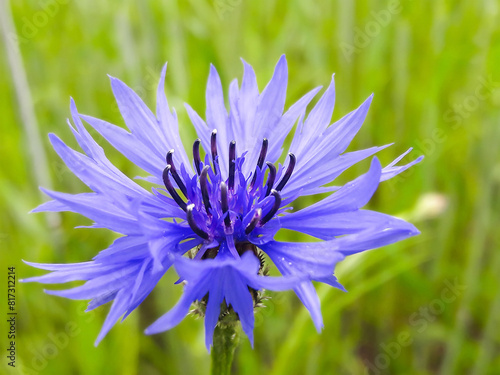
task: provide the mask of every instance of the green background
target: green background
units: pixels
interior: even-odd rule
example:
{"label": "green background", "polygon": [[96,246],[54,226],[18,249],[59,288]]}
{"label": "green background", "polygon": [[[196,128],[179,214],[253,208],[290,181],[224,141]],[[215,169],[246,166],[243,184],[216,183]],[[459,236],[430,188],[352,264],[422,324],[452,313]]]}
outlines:
{"label": "green background", "polygon": [[[15,266],[19,278],[42,274],[20,262],[85,262],[111,243],[113,235],[104,230],[72,229],[89,221],[75,214],[27,214],[43,201],[38,184],[73,193],[87,191],[51,150],[46,133],[55,132],[72,146],[76,145],[66,124],[71,95],[82,112],[122,125],[106,73],[123,79],[152,107],[161,66],[168,60],[166,91],[170,103],[179,113],[182,136],[186,146],[195,138],[182,102],[204,113],[204,92],[210,62],[218,68],[224,87],[242,74],[240,56],[254,66],[262,90],[282,53],[286,53],[290,70],[287,107],[313,87],[328,84],[332,73],[336,73],[337,100],[334,120],[355,108],[374,91],[375,97],[366,122],[349,149],[353,150],[396,142],[379,156],[384,165],[411,146],[415,148],[408,161],[425,154],[425,161],[398,177],[382,184],[368,207],[413,221],[423,234],[398,244],[351,257],[338,267],[337,275],[349,293],[318,285],[326,327],[319,335],[304,308],[292,292],[276,293],[256,315],[255,349],[243,338],[235,356],[234,374],[499,374],[500,365],[500,255],[499,251],[500,137],[500,22],[498,1],[310,1],[302,0],[140,1],[11,1],[15,31],[5,32],[0,51],[0,243],[1,281],[6,284],[7,265]],[[176,302],[182,292],[172,271],[163,279],[150,298],[123,323],[115,326],[97,349],[93,345],[109,306],[84,314],[86,303],[45,295],[41,284],[17,284],[18,329],[16,370],[6,368],[6,287],[1,286],[1,374],[208,374],[210,359],[204,347],[203,321],[190,316],[169,332],[149,337],[141,332]],[[97,137],[112,161],[132,177],[139,173],[132,164]],[[361,163],[343,177],[342,182],[366,171],[368,163]],[[15,54],[15,45],[20,47],[22,62],[9,65],[7,56]],[[24,127],[33,107],[38,131]],[[28,78],[31,98],[19,83],[24,74]],[[299,207],[311,202],[303,199]]]}

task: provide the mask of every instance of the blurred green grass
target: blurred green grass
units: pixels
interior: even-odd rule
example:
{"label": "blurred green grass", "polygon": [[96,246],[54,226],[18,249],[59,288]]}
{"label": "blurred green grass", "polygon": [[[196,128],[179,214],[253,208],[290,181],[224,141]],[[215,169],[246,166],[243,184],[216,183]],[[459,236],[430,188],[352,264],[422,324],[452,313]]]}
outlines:
{"label": "blurred green grass", "polygon": [[[121,1],[20,1],[11,2],[17,35],[54,188],[75,194],[84,188],[67,170],[50,148],[46,134],[54,131],[74,147],[65,119],[69,116],[69,96],[74,97],[81,112],[123,124],[114,102],[106,73],[125,80],[153,109],[155,88],[162,63],[169,62],[166,89],[169,102],[179,113],[183,140],[189,145],[194,135],[182,105],[184,101],[204,113],[204,90],[210,62],[217,66],[225,87],[242,73],[241,56],[255,67],[261,90],[269,78],[280,54],[286,53],[289,65],[288,106],[313,87],[328,84],[332,73],[336,73],[337,99],[334,119],[357,107],[372,91],[376,95],[368,117],[351,150],[396,142],[379,156],[385,165],[411,145],[416,149],[410,156],[426,155],[424,162],[399,177],[382,184],[368,207],[391,214],[401,214],[417,223],[422,236],[348,259],[338,268],[338,276],[350,293],[319,286],[326,329],[318,335],[306,312],[292,292],[276,294],[258,314],[254,350],[244,338],[237,353],[234,373],[307,374],[497,374],[500,367],[500,316],[499,194],[500,170],[498,146],[500,139],[500,30],[498,1],[396,1],[396,11],[388,13],[394,2],[374,0],[309,2],[304,0],[243,1],[239,0],[147,2]],[[191,317],[169,332],[151,337],[141,334],[145,327],[175,303],[182,290],[172,286],[176,274],[171,271],[141,308],[112,330],[97,349],[92,346],[109,307],[84,315],[85,303],[44,295],[41,284],[18,285],[19,329],[17,370],[0,367],[6,374],[207,374],[210,362],[204,346],[202,321]],[[35,162],[29,151],[5,51],[15,39],[12,35],[1,47],[0,70],[0,158],[0,265],[16,265],[19,278],[39,274],[21,263],[21,259],[43,262],[73,262],[89,260],[113,240],[110,232],[72,228],[88,222],[75,214],[62,214],[57,226],[43,214],[26,214],[42,201],[34,175]],[[414,210],[420,198],[434,191],[447,198],[448,208],[435,218]],[[138,172],[118,153],[105,146],[110,159],[131,176]],[[442,295],[449,282],[464,285],[453,301],[445,302]],[[412,342],[396,351],[395,344],[405,332]],[[360,164],[345,177],[352,177],[366,170],[367,164]],[[483,80],[492,80],[486,90],[477,91]],[[2,348],[6,341],[2,316]]]}

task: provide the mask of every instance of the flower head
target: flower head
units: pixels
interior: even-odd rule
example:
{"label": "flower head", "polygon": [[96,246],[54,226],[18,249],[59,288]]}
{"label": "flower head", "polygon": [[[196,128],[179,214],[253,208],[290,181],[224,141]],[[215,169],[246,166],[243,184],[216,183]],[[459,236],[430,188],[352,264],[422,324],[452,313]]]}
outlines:
{"label": "flower head", "polygon": [[[202,303],[204,309],[207,347],[211,346],[214,328],[222,315],[234,311],[251,342],[254,322],[253,313],[262,289],[278,290],[293,289],[310,313],[318,331],[322,326],[320,303],[311,281],[318,281],[343,289],[333,274],[335,265],[347,255],[382,246],[418,234],[414,226],[402,220],[376,212],[361,209],[369,200],[381,181],[391,178],[418,162],[421,157],[404,166],[395,165],[406,153],[384,168],[374,156],[368,173],[341,187],[326,186],[352,165],[375,154],[387,146],[345,153],[346,148],[361,126],[371,103],[371,96],[357,109],[330,125],[335,99],[334,80],[306,117],[306,107],[321,88],[312,90],[284,112],[287,81],[287,66],[284,55],[278,62],[272,79],[260,94],[253,69],[244,62],[244,73],[241,87],[235,79],[229,87],[229,113],[224,103],[222,86],[216,70],[211,65],[206,92],[206,122],[187,104],[186,109],[198,135],[189,154],[184,150],[179,134],[176,112],[170,109],[163,91],[166,65],[163,70],[158,88],[156,117],[130,88],[117,79],[111,77],[111,85],[121,112],[130,132],[102,120],[79,114],[73,101],[70,106],[74,125],[68,124],[84,154],[71,149],[56,136],[50,135],[53,147],[67,165],[93,192],[74,195],[44,190],[53,200],[42,205],[33,211],[71,211],[80,213],[94,221],[93,227],[107,228],[123,235],[89,262],[73,264],[27,264],[53,272],[25,280],[46,283],[62,283],[77,280],[87,281],[82,285],[68,290],[47,291],[47,293],[74,299],[90,299],[89,310],[114,301],[96,343],[100,341],[121,316],[126,317],[145,299],[172,264],[185,284],[184,295],[175,307],[145,330],[149,334],[164,331],[178,324],[188,312],[192,302]],[[150,175],[144,179],[157,186],[148,191],[113,166],[82,124],[83,119],[129,159]],[[282,228],[298,231],[324,241],[307,243],[277,242],[273,237]],[[334,192],[310,207],[292,213],[290,205],[298,196]],[[282,275],[278,277],[264,276],[263,252],[270,258]],[[286,137],[298,123],[284,165],[278,164]]]}

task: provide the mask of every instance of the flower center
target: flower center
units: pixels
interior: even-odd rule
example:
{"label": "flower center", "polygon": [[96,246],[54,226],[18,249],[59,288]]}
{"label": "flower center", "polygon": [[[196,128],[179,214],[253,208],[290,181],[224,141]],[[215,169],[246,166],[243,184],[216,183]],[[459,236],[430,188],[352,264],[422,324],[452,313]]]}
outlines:
{"label": "flower center", "polygon": [[[225,240],[233,253],[238,253],[237,248],[240,243],[248,243],[248,237],[263,235],[258,231],[278,214],[282,204],[281,191],[290,179],[297,161],[293,154],[289,153],[289,163],[286,170],[276,168],[271,162],[265,162],[268,149],[268,139],[263,139],[262,144],[255,171],[250,177],[245,178],[242,169],[246,153],[236,158],[236,142],[232,141],[229,145],[229,166],[227,179],[223,179],[219,165],[219,157],[217,147],[217,131],[213,130],[210,140],[210,153],[206,155],[204,163],[200,156],[200,139],[196,140],[193,145],[193,161],[197,175],[190,176],[183,165],[178,170],[173,162],[173,150],[169,151],[166,156],[167,165],[163,172],[163,180],[166,188],[179,207],[186,212],[187,222],[195,234],[202,238],[207,246],[213,247]],[[179,196],[178,189],[184,197]],[[267,179],[266,175],[266,165],[268,170]],[[176,189],[171,179],[176,183]]]}

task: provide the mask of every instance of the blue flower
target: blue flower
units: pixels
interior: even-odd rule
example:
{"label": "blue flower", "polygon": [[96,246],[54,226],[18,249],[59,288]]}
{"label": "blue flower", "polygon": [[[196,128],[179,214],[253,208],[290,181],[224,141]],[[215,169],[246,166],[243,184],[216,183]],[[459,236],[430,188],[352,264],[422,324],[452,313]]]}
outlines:
{"label": "blue flower", "polygon": [[[24,280],[45,283],[62,283],[84,279],[83,285],[68,290],[51,290],[46,293],[68,298],[90,300],[88,311],[113,300],[111,308],[96,342],[100,341],[121,316],[125,318],[144,300],[169,268],[173,265],[185,285],[184,295],[173,309],[161,317],[146,330],[147,335],[173,328],[185,317],[194,301],[202,302],[204,307],[207,349],[211,346],[214,329],[223,313],[234,312],[253,343],[254,310],[262,289],[278,290],[293,289],[310,313],[319,332],[323,325],[319,300],[311,281],[319,281],[344,290],[333,274],[336,263],[348,255],[389,244],[420,233],[413,225],[391,216],[361,209],[369,200],[381,182],[395,176],[421,160],[417,159],[404,166],[395,166],[410,150],[384,168],[374,156],[368,173],[341,187],[328,185],[352,165],[372,156],[387,146],[345,153],[346,149],[366,118],[372,95],[357,109],[330,125],[335,100],[334,79],[306,117],[306,107],[321,88],[313,89],[283,113],[287,86],[287,63],[283,55],[276,66],[273,77],[261,94],[258,89],[254,70],[245,62],[242,84],[232,81],[229,90],[229,113],[225,106],[220,78],[211,65],[206,92],[206,122],[187,104],[186,109],[199,137],[193,144],[191,159],[181,144],[176,113],[170,109],[163,91],[166,65],[162,72],[157,94],[156,117],[132,90],[116,78],[111,78],[111,85],[120,110],[130,132],[102,120],[80,114],[71,100],[72,124],[68,122],[83,153],[71,149],[55,135],[49,134],[53,147],[72,172],[93,191],[74,195],[42,190],[53,199],[33,211],[70,211],[79,213],[94,221],[92,227],[109,229],[123,235],[91,261],[73,264],[28,264],[52,273]],[[111,163],[83,125],[82,119],[104,137],[108,142],[149,175],[143,179],[155,185],[150,192],[122,173]],[[274,235],[283,228],[301,232],[324,241],[307,243],[277,242]],[[297,197],[326,192],[334,193],[309,207],[292,213],[290,205]],[[281,277],[264,276],[263,252],[281,272]],[[298,123],[284,165],[278,163],[286,137]],[[203,159],[201,147],[207,152]]]}

